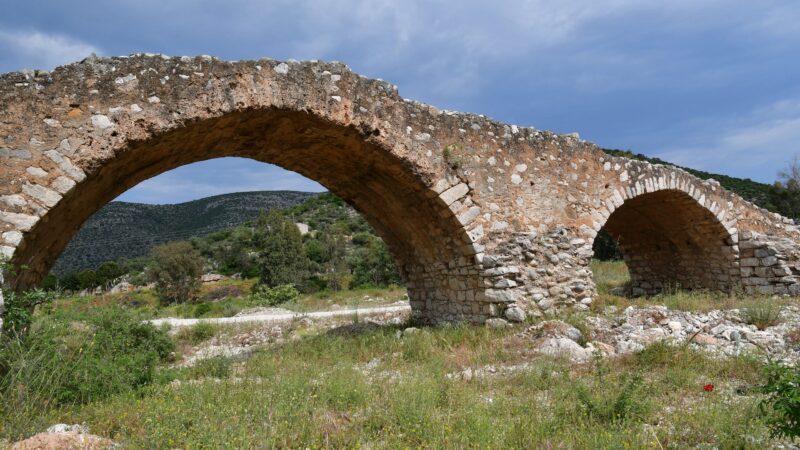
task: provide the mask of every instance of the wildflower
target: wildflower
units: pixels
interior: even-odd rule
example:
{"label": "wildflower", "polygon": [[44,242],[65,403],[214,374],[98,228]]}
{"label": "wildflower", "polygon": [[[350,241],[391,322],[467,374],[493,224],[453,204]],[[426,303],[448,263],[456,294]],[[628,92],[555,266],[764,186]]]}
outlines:
{"label": "wildflower", "polygon": [[714,388],[714,385],[712,384],[706,384],[703,386],[703,390],[706,392],[713,392]]}

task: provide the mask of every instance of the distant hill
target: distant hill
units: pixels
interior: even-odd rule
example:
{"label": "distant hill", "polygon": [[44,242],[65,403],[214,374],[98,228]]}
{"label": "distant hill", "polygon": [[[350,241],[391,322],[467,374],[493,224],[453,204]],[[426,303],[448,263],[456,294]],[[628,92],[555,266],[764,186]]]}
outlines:
{"label": "distant hill", "polygon": [[90,217],[76,235],[56,262],[52,272],[57,275],[96,267],[103,262],[144,256],[155,246],[169,241],[186,239],[233,227],[254,219],[262,212],[275,208],[283,209],[297,205],[320,194],[294,191],[260,191],[219,195],[184,203],[168,205],[154,205],[124,202],[111,202]]}
{"label": "distant hill", "polygon": [[754,181],[748,178],[743,179],[720,174],[716,174],[693,169],[676,165],[657,158],[648,157],[641,154],[635,154],[630,151],[607,149],[603,149],[604,152],[616,156],[620,156],[652,163],[666,165],[680,168],[697,177],[704,180],[712,178],[720,183],[722,187],[734,192],[743,198],[761,207],[768,207],[769,197],[769,192],[771,185]]}

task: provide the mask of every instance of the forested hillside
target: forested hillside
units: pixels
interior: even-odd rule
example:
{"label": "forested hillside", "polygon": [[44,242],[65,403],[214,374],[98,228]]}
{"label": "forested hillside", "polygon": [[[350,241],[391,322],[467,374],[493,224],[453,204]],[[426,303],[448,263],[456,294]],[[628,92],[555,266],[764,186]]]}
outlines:
{"label": "forested hillside", "polygon": [[136,258],[147,255],[154,246],[170,241],[183,240],[237,226],[258,217],[260,213],[274,209],[282,209],[296,205],[319,194],[314,193],[290,191],[262,191],[225,194],[179,204],[165,205],[156,205],[122,202],[111,202],[96,213],[86,222],[57,261],[52,273],[59,274],[97,268],[102,262]]}

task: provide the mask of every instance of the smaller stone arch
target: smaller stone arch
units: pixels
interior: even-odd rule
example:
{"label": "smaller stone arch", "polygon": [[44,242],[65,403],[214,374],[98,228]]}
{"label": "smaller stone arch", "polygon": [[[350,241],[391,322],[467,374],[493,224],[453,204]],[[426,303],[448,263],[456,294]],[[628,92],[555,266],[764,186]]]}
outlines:
{"label": "smaller stone arch", "polygon": [[715,214],[687,192],[674,188],[641,193],[614,205],[602,226],[618,244],[622,252],[631,277],[631,294],[636,295],[655,294],[666,289],[707,289],[727,292],[739,285],[741,280],[738,264],[738,252],[737,237],[728,230]]}

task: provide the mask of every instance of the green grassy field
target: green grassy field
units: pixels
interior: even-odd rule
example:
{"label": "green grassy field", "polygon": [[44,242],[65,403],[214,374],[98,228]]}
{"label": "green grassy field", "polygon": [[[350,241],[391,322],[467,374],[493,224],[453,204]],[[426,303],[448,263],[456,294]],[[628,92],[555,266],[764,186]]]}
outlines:
{"label": "green grassy field", "polygon": [[[754,387],[763,382],[762,363],[751,355],[717,360],[688,348],[656,344],[635,355],[612,359],[596,358],[593,362],[577,365],[547,357],[531,357],[531,342],[512,336],[518,329],[500,330],[464,325],[422,329],[419,333],[398,335],[405,325],[323,332],[308,330],[283,344],[263,348],[246,360],[215,358],[190,368],[175,368],[172,362],[160,362],[149,383],[88,401],[52,403],[40,398],[16,396],[0,403],[0,437],[14,440],[34,434],[55,423],[86,423],[92,433],[111,438],[126,448],[356,448],[766,448],[772,444]],[[600,295],[597,304],[621,306],[648,302],[611,296],[608,290],[627,281],[624,265],[617,263],[595,263]],[[747,300],[702,294],[663,295],[649,302],[703,310],[719,300],[726,305]],[[50,313],[77,330],[81,315],[105,305],[98,300],[69,299]],[[514,366],[526,364],[525,369],[467,379],[455,375],[468,368]],[[205,330],[183,331],[171,339],[200,342],[226,330],[206,326]],[[320,297],[297,301],[310,308],[359,300],[342,294],[333,301]],[[390,298],[403,293],[396,289],[368,295]],[[704,384],[714,383],[714,392],[704,392]],[[22,398],[27,404],[15,404],[13,398]],[[152,307],[147,302],[132,309]]]}
{"label": "green grassy field", "polygon": [[[256,280],[251,278],[243,280],[226,280],[204,284],[201,289],[198,300],[194,302],[165,306],[160,305],[156,294],[150,288],[136,292],[82,296],[75,295],[58,298],[52,305],[47,306],[47,310],[85,312],[94,308],[118,306],[134,311],[143,319],[170,317],[187,318],[207,318],[230,317],[246,309],[258,307],[248,296]],[[295,300],[279,305],[280,308],[298,312],[319,311],[348,308],[358,308],[382,306],[406,299],[406,291],[404,287],[392,286],[386,288],[360,288],[352,290],[330,291],[322,291],[311,294],[302,294]],[[234,293],[225,298],[214,299],[216,291]]]}

